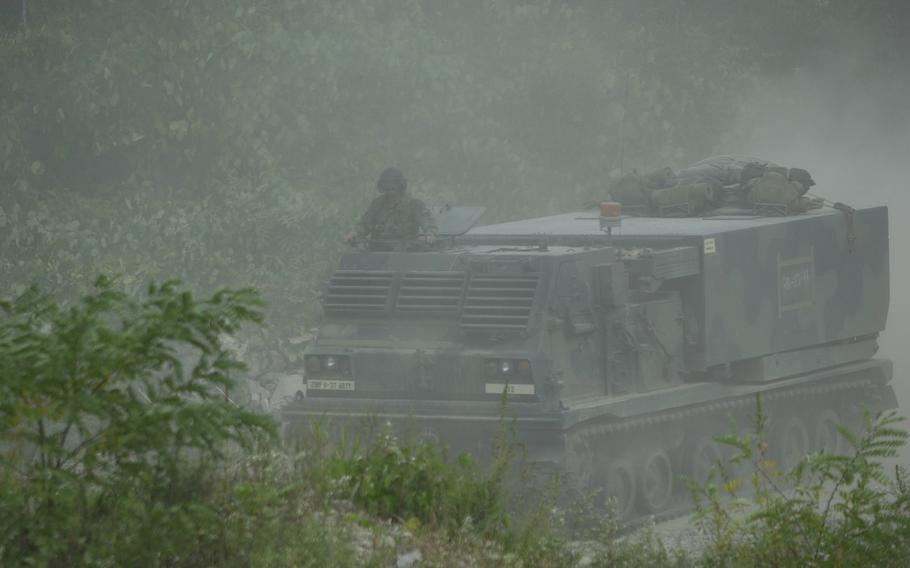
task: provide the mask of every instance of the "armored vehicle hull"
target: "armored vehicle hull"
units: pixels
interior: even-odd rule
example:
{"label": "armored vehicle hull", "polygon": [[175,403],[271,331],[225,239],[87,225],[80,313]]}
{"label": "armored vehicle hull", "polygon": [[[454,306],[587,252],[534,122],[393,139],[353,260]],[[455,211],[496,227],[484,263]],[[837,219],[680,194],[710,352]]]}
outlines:
{"label": "armored vehicle hull", "polygon": [[385,422],[445,441],[453,451],[469,451],[483,461],[504,418],[532,462],[551,465],[588,490],[604,489],[626,518],[672,510],[684,496],[678,475],[702,478],[723,451],[711,438],[728,430],[729,416],[746,425],[759,393],[768,422],[771,453],[787,467],[813,449],[844,450],[835,424],[859,425],[864,407],[894,408],[891,362],[875,358],[878,334],[885,328],[889,298],[887,209],[875,207],[848,215],[828,208],[790,217],[626,218],[606,235],[597,216],[582,212],[475,228],[439,250],[416,253],[353,253],[343,257],[324,294],[325,317],[318,338],[308,347],[305,395],[283,410],[289,426],[299,428],[310,417],[351,425]]}

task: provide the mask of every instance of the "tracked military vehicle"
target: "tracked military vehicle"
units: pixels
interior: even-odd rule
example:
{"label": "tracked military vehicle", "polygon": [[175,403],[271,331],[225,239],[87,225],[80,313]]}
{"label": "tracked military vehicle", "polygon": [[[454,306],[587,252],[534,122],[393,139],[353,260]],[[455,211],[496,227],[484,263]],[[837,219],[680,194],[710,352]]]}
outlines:
{"label": "tracked military vehicle", "polygon": [[[680,474],[702,479],[722,452],[711,436],[729,431],[728,416],[746,426],[759,392],[768,421],[770,452],[787,467],[813,449],[844,450],[835,424],[858,425],[864,407],[896,407],[889,360],[875,358],[878,334],[885,328],[889,299],[888,216],[884,207],[852,211],[824,207],[793,215],[759,216],[752,210],[720,210],[710,217],[627,217],[610,205],[602,213],[585,211],[477,227],[465,232],[441,227],[443,245],[423,252],[354,252],[343,256],[324,293],[324,320],[306,355],[306,389],[283,413],[292,427],[317,416],[348,425],[373,418],[439,438],[453,450],[485,456],[504,413],[532,462],[551,464],[586,489],[605,489],[625,518],[668,511],[681,499]],[[450,215],[477,216],[455,208]]]}

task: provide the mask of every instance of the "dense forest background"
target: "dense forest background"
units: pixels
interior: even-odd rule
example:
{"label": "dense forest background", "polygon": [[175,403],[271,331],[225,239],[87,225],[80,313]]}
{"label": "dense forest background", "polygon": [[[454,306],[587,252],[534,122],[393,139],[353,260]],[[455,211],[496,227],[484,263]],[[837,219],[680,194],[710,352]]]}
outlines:
{"label": "dense forest background", "polygon": [[[821,153],[804,151],[850,132],[805,133],[794,124],[808,113],[824,124],[844,119],[873,84],[900,110],[907,94],[880,82],[906,67],[910,5],[900,0],[728,0],[492,1],[461,4],[444,0],[193,0],[94,0],[90,2],[2,0],[0,8],[0,274],[3,292],[17,292],[34,281],[65,297],[82,292],[99,272],[116,273],[129,291],[140,290],[149,280],[177,276],[201,292],[225,285],[257,286],[269,303],[270,334],[298,335],[316,323],[320,285],[344,248],[340,238],[370,200],[378,171],[393,163],[404,170],[415,194],[430,202],[487,206],[486,222],[571,209],[604,192],[611,175],[662,165],[681,166],[712,154],[766,149],[784,164],[814,168]],[[906,116],[887,114],[882,125],[896,144],[906,140]],[[829,74],[811,88],[814,70],[837,68],[844,61],[850,74]],[[843,104],[816,116],[820,90]],[[870,133],[855,148],[868,149]]]}

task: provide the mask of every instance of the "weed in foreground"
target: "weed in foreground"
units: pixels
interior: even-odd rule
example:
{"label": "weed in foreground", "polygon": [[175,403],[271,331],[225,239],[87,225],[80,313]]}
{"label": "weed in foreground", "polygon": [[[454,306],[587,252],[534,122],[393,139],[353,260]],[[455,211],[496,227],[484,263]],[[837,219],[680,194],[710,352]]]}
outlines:
{"label": "weed in foreground", "polygon": [[765,434],[765,419],[758,399],[751,434],[718,437],[719,441],[732,446],[739,452],[734,461],[751,466],[747,485],[720,468],[722,486],[710,480],[703,486],[691,485],[696,505],[696,522],[709,540],[703,563],[707,566],[903,566],[910,562],[910,498],[907,471],[897,465],[891,476],[882,461],[894,457],[906,443],[909,434],[897,425],[903,420],[894,412],[865,413],[863,434],[856,434],[843,427],[837,428],[853,449],[845,454],[815,453],[808,456],[789,471],[782,471],[768,455]]}

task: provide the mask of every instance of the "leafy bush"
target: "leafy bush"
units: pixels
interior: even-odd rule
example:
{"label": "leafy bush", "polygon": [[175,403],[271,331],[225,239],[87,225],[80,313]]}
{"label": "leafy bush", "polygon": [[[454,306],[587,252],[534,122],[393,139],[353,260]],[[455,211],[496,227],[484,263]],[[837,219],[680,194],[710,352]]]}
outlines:
{"label": "leafy bush", "polygon": [[250,290],[222,291],[205,300],[197,300],[172,282],[150,287],[144,300],[134,301],[104,278],[97,280],[95,291],[67,308],[35,288],[0,304],[0,430],[4,446],[0,466],[0,555],[8,565],[14,561],[52,564],[180,557],[202,536],[198,532],[213,523],[215,512],[204,501],[209,463],[222,458],[229,447],[249,447],[257,437],[275,434],[270,420],[235,407],[227,397],[233,384],[231,373],[242,368],[220,344],[221,335],[236,332],[243,323],[260,321],[258,296]]}
{"label": "leafy bush", "polygon": [[695,489],[698,522],[711,541],[703,562],[709,566],[904,566],[910,549],[910,488],[906,471],[898,465],[890,476],[881,460],[897,456],[898,450],[906,444],[908,433],[896,425],[903,419],[892,411],[865,415],[865,428],[863,434],[855,434],[843,427],[838,428],[854,449],[843,455],[821,452],[809,455],[789,471],[782,471],[767,454],[768,446],[764,436],[764,419],[759,402],[752,433],[743,436],[731,435],[717,438],[739,450],[734,462],[749,464],[751,468],[750,482],[746,487],[723,466],[720,471],[724,483],[720,486],[712,482]]}
{"label": "leafy bush", "polygon": [[415,519],[421,523],[436,526],[454,528],[459,527],[468,519],[478,527],[503,528],[508,522],[503,500],[503,492],[498,475],[483,475],[467,454],[461,454],[452,462],[447,461],[443,450],[437,442],[425,440],[404,442],[387,432],[376,437],[364,451],[349,457],[336,457],[328,463],[333,478],[342,481],[336,489],[336,495],[347,497],[356,505],[371,514],[400,521]]}

